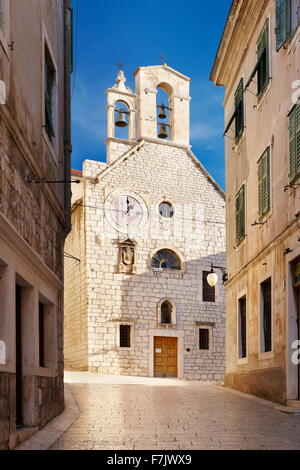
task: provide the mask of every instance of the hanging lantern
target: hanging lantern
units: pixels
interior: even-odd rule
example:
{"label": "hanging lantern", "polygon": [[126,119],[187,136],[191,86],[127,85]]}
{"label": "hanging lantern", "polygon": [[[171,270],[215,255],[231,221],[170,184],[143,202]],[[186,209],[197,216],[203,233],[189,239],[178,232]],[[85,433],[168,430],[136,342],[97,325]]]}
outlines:
{"label": "hanging lantern", "polygon": [[215,287],[218,281],[218,277],[216,273],[215,273],[212,268],[211,270],[212,271],[208,274],[207,279],[208,284],[212,287]]}

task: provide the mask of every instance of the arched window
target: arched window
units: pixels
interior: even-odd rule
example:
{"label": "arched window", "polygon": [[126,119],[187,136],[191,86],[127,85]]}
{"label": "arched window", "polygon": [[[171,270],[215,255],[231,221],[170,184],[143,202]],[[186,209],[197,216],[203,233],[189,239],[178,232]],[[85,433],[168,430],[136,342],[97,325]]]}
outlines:
{"label": "arched window", "polygon": [[169,249],[161,249],[154,254],[151,261],[151,267],[154,268],[160,268],[168,270],[181,270],[181,262],[177,254],[171,250]]}
{"label": "arched window", "polygon": [[128,105],[124,102],[119,100],[115,104],[115,137],[121,139],[128,140],[128,133],[129,109]]}
{"label": "arched window", "polygon": [[161,308],[161,323],[164,324],[168,324],[172,323],[172,304],[167,300],[166,300],[162,303]]}

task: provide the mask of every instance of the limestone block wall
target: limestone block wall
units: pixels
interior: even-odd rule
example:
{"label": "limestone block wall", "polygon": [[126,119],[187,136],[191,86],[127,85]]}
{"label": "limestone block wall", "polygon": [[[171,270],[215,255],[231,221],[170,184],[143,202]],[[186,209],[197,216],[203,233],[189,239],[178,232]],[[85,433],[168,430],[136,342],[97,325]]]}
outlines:
{"label": "limestone block wall", "polygon": [[66,257],[65,264],[65,277],[67,280],[65,287],[64,298],[64,331],[65,335],[64,348],[65,369],[69,369],[86,370],[88,362],[87,339],[88,324],[87,323],[87,296],[86,273],[86,260],[85,247],[86,243],[84,221],[84,207],[78,206],[72,212],[71,223],[72,221],[72,230],[66,240],[65,247],[65,251],[79,259],[80,262]]}
{"label": "limestone block wall", "polygon": [[[219,380],[223,378],[225,363],[225,299],[223,287],[218,283],[215,303],[202,302],[202,270],[209,270],[211,263],[225,267],[225,205],[224,198],[189,154],[180,148],[146,142],[140,150],[120,164],[101,173],[96,183],[91,177],[99,174],[100,165],[96,162],[84,161],[83,176],[87,175],[84,192],[87,266],[86,274],[88,311],[88,369],[106,373],[117,373],[149,376],[151,357],[149,353],[153,328],[159,336],[167,330],[158,325],[158,304],[162,298],[169,297],[176,305],[176,325],[170,328],[173,334],[183,335],[182,357],[183,363],[183,376],[189,379]],[[128,234],[118,232],[110,226],[105,215],[104,203],[108,194],[116,189],[135,193],[142,197],[148,208],[148,223],[143,231],[132,234],[136,244],[136,275],[118,274],[118,241],[127,238]],[[156,271],[150,268],[151,255],[155,250],[164,247],[175,249],[184,261],[182,272],[168,272]],[[132,349],[119,349],[116,342],[119,320],[132,322],[134,337]],[[212,347],[210,352],[198,351],[198,325],[209,323],[212,327]],[[175,210],[174,217],[167,221],[159,216],[158,204],[165,197],[171,201]]]}

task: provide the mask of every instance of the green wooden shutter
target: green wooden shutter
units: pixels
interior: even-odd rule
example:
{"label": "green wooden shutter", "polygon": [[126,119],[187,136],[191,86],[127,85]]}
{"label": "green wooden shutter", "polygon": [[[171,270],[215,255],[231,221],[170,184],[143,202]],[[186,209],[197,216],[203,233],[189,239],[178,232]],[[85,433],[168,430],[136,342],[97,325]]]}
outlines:
{"label": "green wooden shutter", "polygon": [[263,29],[261,33],[257,42],[257,60],[258,82],[258,96],[260,96],[264,90],[267,83],[269,79],[269,20],[267,19]]}
{"label": "green wooden shutter", "polygon": [[297,174],[296,155],[297,150],[296,145],[296,107],[294,107],[289,116],[289,178],[291,182],[294,178],[295,178]]}
{"label": "green wooden shutter", "polygon": [[236,196],[236,242],[238,246],[241,242],[242,242],[245,237],[245,185],[243,185],[239,191]]}
{"label": "green wooden shutter", "polygon": [[53,73],[48,63],[46,57],[45,64],[45,120],[46,130],[50,139],[55,136],[53,124],[52,105],[53,96],[52,92],[53,84]]}
{"label": "green wooden shutter", "polygon": [[288,34],[288,4],[289,0],[276,0],[276,47],[277,51],[279,51],[283,44],[286,42]]}
{"label": "green wooden shutter", "polygon": [[296,138],[295,136],[296,142],[296,167],[297,177],[300,173],[300,103],[298,106],[297,104],[295,108],[296,120]]}
{"label": "green wooden shutter", "polygon": [[235,115],[236,123],[235,127],[236,131],[236,136],[235,134],[236,141],[238,141],[244,130],[244,91],[243,78],[242,78],[236,91],[234,96],[235,100]]}
{"label": "green wooden shutter", "polygon": [[262,217],[270,210],[270,148],[267,148],[263,155],[258,163],[258,206],[259,216]]}

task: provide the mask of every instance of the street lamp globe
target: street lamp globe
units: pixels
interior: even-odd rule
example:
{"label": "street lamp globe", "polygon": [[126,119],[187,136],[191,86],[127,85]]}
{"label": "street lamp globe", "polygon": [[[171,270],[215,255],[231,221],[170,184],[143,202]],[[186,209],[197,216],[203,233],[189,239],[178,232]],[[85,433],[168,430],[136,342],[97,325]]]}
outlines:
{"label": "street lamp globe", "polygon": [[218,281],[218,277],[216,273],[212,271],[212,272],[209,273],[207,277],[207,281],[208,283],[211,287],[215,287]]}

